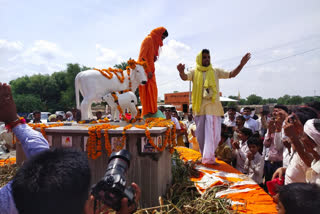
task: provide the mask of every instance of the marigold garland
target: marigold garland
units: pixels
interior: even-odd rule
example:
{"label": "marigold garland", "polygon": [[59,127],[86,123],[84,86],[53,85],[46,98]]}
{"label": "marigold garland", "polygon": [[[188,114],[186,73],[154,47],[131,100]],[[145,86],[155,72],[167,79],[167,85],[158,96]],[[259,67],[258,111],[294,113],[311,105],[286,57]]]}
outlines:
{"label": "marigold garland", "polygon": [[[121,69],[115,69],[111,68],[105,69],[99,69],[95,68],[92,70],[96,70],[98,71],[105,77],[109,79],[111,79],[113,76],[113,74],[117,76],[118,80],[122,83],[124,82],[125,76],[124,78],[123,70]],[[118,73],[122,74],[121,75],[120,77]]]}
{"label": "marigold garland", "polygon": [[100,156],[101,156],[102,152],[102,145],[101,141],[102,135],[101,131],[104,130],[105,148],[108,155],[109,156],[110,156],[112,151],[111,149],[111,145],[109,139],[108,130],[110,129],[114,129],[121,126],[117,125],[105,124],[100,124],[102,125],[98,125],[92,126],[88,128],[88,132],[89,136],[86,148],[89,159],[90,158],[94,160]]}
{"label": "marigold garland", "polygon": [[121,146],[123,149],[126,142],[126,130],[130,129],[131,127],[132,129],[132,124],[130,124],[128,125],[123,128],[122,135],[122,146]]}
{"label": "marigold garland", "polygon": [[[136,128],[145,129],[145,134],[148,139],[150,144],[158,151],[162,151],[168,146],[171,153],[172,153],[174,149],[173,149],[176,145],[176,130],[175,125],[171,120],[167,120],[162,118],[147,118],[144,125],[135,125]],[[154,142],[152,137],[151,136],[150,132],[149,130],[153,127],[167,127],[167,129],[165,133],[165,138],[162,146],[160,147],[157,146]],[[170,137],[170,133],[171,135],[171,140]]]}
{"label": "marigold garland", "polygon": [[[140,112],[137,106],[136,105],[137,114],[135,118],[133,118],[130,120],[126,118],[122,109],[118,101],[118,97],[116,93],[117,92],[112,92],[111,95],[113,96],[114,100],[114,101],[117,105],[117,108],[120,114],[124,120],[128,123],[133,123],[137,121],[139,118],[140,120]],[[128,92],[125,90],[126,91],[121,91],[121,94],[124,93]]]}
{"label": "marigold garland", "polygon": [[37,123],[29,123],[28,125],[34,129],[40,128],[40,130],[43,136],[47,139],[46,133],[45,130],[46,128],[50,128],[55,127],[64,126],[64,124],[62,123],[49,124]]}

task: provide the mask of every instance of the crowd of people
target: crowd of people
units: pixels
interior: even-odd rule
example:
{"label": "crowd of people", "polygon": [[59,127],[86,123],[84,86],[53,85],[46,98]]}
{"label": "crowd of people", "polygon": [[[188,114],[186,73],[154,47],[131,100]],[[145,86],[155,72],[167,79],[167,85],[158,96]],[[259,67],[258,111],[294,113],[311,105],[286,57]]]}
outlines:
{"label": "crowd of people", "polygon": [[[271,113],[267,108],[263,108],[257,116],[255,110],[250,107],[241,108],[239,112],[233,107],[228,108],[224,115],[221,124],[221,138],[218,147],[215,152],[216,158],[229,164],[252,179],[277,200],[283,198],[282,194],[304,194],[296,197],[303,197],[307,200],[319,198],[320,189],[320,104],[319,102],[313,102],[303,106],[298,106],[290,110],[284,105],[275,105]],[[183,129],[187,137],[185,137],[185,146],[199,151],[199,146],[195,132],[197,128],[196,124],[193,119],[192,114],[189,113],[187,119],[183,121]],[[320,202],[312,202],[311,206],[319,208]],[[310,185],[314,189],[308,193],[307,189],[311,189]]]}

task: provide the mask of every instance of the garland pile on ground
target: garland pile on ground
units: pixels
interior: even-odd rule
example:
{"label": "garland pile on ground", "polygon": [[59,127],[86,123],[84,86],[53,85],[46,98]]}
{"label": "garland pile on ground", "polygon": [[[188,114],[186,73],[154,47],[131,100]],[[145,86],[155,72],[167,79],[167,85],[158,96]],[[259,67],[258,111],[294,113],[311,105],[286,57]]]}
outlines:
{"label": "garland pile on ground", "polygon": [[18,169],[17,165],[15,164],[5,164],[1,166],[0,167],[0,188],[7,184],[8,182],[12,180],[16,173]]}
{"label": "garland pile on ground", "polygon": [[231,209],[231,205],[226,199],[222,198],[215,198],[216,191],[217,192],[228,188],[223,186],[214,187],[210,189],[204,194],[201,196],[198,192],[194,185],[190,180],[190,177],[196,177],[200,176],[199,172],[195,168],[195,162],[183,162],[179,157],[178,153],[174,152],[172,159],[172,170],[173,184],[168,191],[164,200],[160,199],[160,206],[156,207],[141,209],[136,212],[139,213],[180,213],[188,214],[195,213],[218,213],[222,214],[229,213],[235,213]]}

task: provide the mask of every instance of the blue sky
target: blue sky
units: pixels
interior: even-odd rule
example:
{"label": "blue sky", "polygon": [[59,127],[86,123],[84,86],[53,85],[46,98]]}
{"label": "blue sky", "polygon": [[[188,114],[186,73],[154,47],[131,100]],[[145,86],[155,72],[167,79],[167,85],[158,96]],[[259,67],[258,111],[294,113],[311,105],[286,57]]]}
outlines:
{"label": "blue sky", "polygon": [[236,67],[246,52],[252,52],[252,58],[240,74],[234,79],[220,81],[220,90],[224,96],[235,95],[240,91],[241,97],[257,94],[265,98],[272,97],[279,97],[285,94],[307,96],[320,95],[319,79],[320,75],[320,0],[299,1],[295,0],[224,1],[184,0],[133,1],[125,0],[120,1],[94,0],[44,1],[0,0],[0,82],[6,82],[24,75],[40,74],[48,74],[65,69],[68,62],[94,67],[106,68],[130,58],[137,58],[142,40],[154,27],[163,26],[168,29],[169,36],[165,41],[156,68],[159,96],[163,98],[163,94],[175,91],[187,91],[189,84],[179,79],[176,65],[181,62],[188,67],[194,66],[195,58],[198,52],[204,48],[210,49],[213,66],[231,70]]}

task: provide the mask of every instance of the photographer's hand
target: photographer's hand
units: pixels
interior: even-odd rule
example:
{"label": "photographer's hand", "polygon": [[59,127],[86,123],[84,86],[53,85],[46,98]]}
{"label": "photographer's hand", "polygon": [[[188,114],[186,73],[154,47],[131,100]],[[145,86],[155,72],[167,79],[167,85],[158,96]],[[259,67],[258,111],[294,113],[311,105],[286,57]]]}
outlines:
{"label": "photographer's hand", "polygon": [[141,193],[141,191],[138,185],[134,183],[133,183],[130,185],[134,188],[135,192],[135,203],[134,203],[128,207],[128,200],[127,198],[123,198],[121,201],[121,208],[119,212],[116,213],[119,214],[127,214],[135,212],[137,208],[137,205],[140,199]]}
{"label": "photographer's hand", "polygon": [[96,202],[99,203],[96,210],[94,210],[94,203],[95,199],[93,195],[90,195],[88,200],[87,200],[85,205],[85,209],[84,213],[87,214],[96,214],[107,213],[105,214],[109,213],[108,211],[109,207],[108,207],[102,203],[98,201]]}

